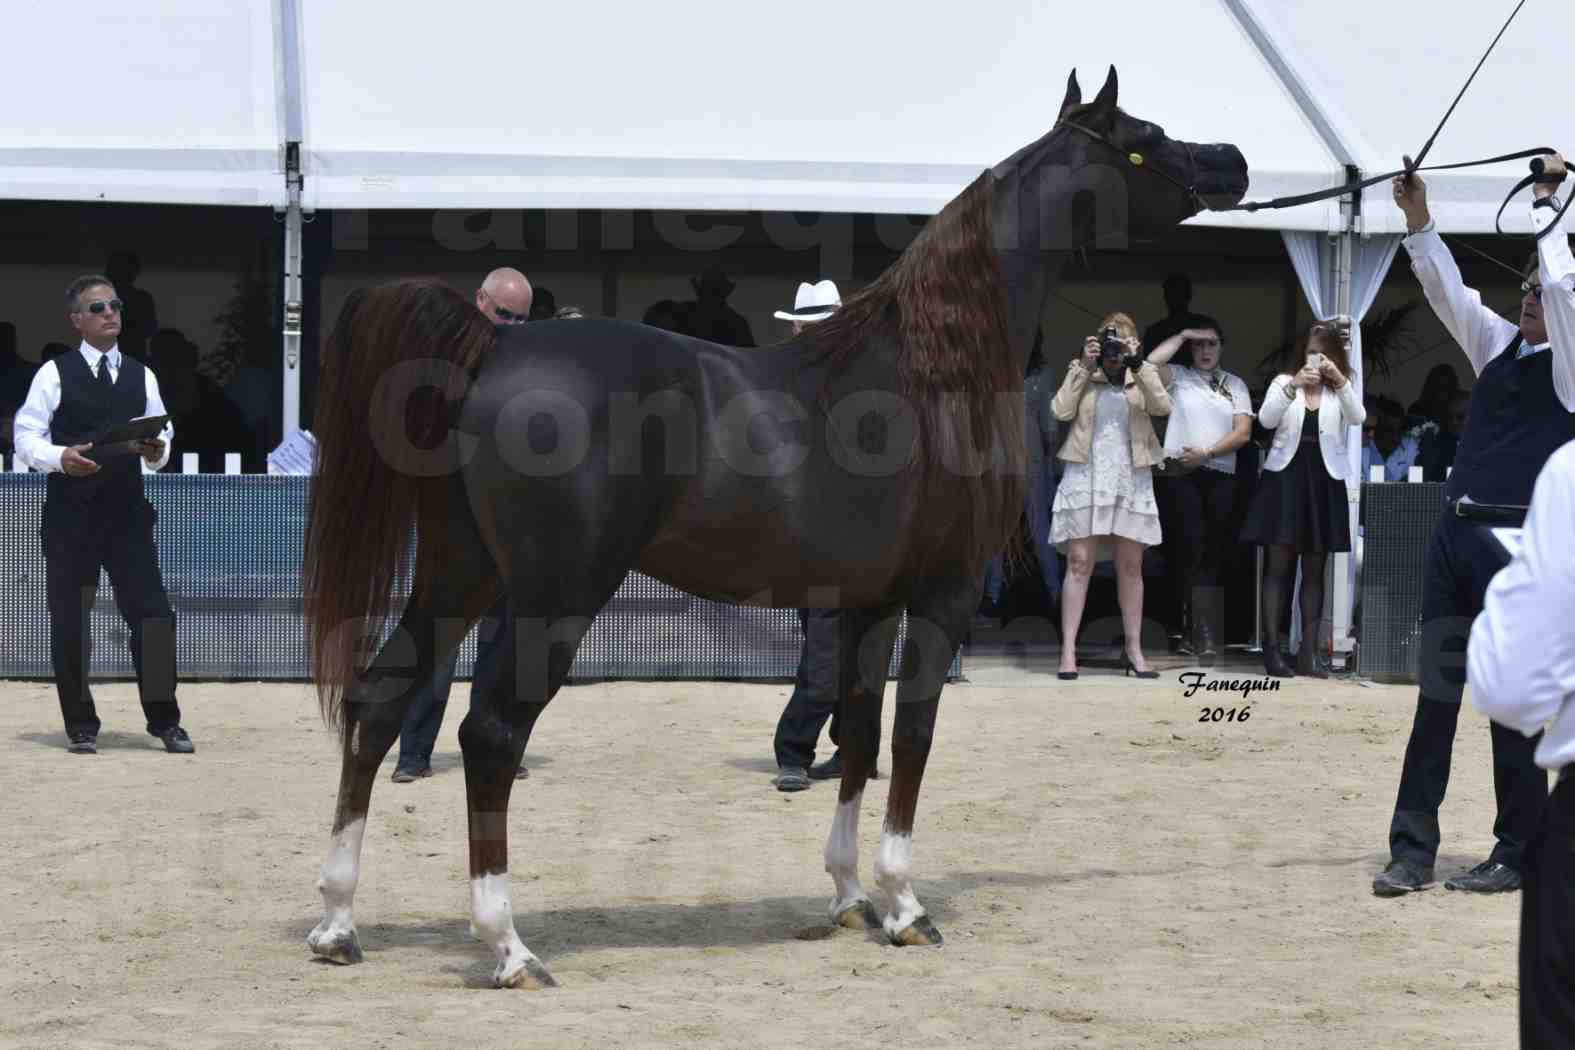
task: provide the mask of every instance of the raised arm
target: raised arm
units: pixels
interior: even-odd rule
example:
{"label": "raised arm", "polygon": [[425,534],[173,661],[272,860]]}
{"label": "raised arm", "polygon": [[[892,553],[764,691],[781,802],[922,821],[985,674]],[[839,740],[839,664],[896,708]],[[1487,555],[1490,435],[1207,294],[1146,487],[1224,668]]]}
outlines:
{"label": "raised arm", "polygon": [[[1551,345],[1553,381],[1555,392],[1567,410],[1575,412],[1575,259],[1572,255],[1563,222],[1559,219],[1557,228],[1538,242],[1542,314]],[[1555,222],[1556,209],[1532,207],[1532,224],[1539,232]],[[1552,189],[1538,184],[1537,191],[1545,189]]]}
{"label": "raised arm", "polygon": [[1198,329],[1184,329],[1162,341],[1144,358],[1157,366],[1168,363],[1187,341],[1194,338],[1202,338],[1209,333]]}
{"label": "raised arm", "polygon": [[1518,327],[1483,305],[1478,292],[1465,286],[1457,265],[1435,229],[1428,209],[1425,183],[1419,175],[1397,176],[1392,182],[1395,203],[1406,215],[1409,234],[1403,242],[1427,300],[1446,329],[1465,352],[1477,374],[1515,338]]}

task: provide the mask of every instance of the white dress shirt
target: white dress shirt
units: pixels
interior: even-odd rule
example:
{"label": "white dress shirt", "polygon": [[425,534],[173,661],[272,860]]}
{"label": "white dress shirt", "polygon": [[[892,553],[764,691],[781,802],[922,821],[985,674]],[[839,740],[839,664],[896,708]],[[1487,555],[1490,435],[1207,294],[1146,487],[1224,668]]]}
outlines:
{"label": "white dress shirt", "polygon": [[[1167,458],[1179,460],[1185,447],[1194,447],[1205,451],[1221,442],[1233,432],[1236,416],[1253,416],[1249,392],[1244,381],[1236,375],[1220,371],[1220,390],[1213,389],[1207,373],[1172,363],[1173,384],[1171,388],[1172,410],[1167,424],[1164,446]],[[1234,474],[1236,451],[1231,451],[1206,460],[1201,466],[1228,474]]]}
{"label": "white dress shirt", "polygon": [[1538,475],[1524,530],[1522,549],[1509,565],[1494,575],[1486,593],[1483,612],[1475,620],[1470,633],[1467,672],[1473,706],[1482,714],[1529,737],[1548,726],[1535,754],[1535,762],[1553,771],[1575,762],[1575,559],[1568,550],[1575,516],[1575,444],[1573,440],[1553,454]]}
{"label": "white dress shirt", "polygon": [[[42,364],[34,376],[26,399],[16,414],[13,429],[14,447],[19,458],[32,469],[47,472],[62,471],[61,458],[66,446],[54,445],[49,437],[52,418],[61,401],[61,382],[56,360],[49,360]],[[123,356],[116,345],[106,352],[102,352],[83,342],[77,351],[82,355],[92,373],[97,374],[100,359],[107,357],[111,381],[118,381]],[[146,401],[145,415],[167,415],[152,368],[144,366]],[[161,456],[154,462],[142,461],[144,472],[156,471],[168,463],[173,435],[173,422],[166,423],[158,436],[165,443]]]}
{"label": "white dress shirt", "polygon": [[[1483,305],[1478,292],[1465,286],[1452,255],[1431,225],[1405,238],[1403,242],[1427,299],[1441,322],[1465,353],[1479,376],[1488,363],[1508,346],[1520,329]],[[1551,350],[1554,390],[1567,410],[1575,412],[1575,259],[1562,226],[1538,242],[1542,313],[1550,342],[1523,348],[1522,354]],[[1531,220],[1538,233],[1554,221],[1555,212],[1547,208],[1531,208]]]}

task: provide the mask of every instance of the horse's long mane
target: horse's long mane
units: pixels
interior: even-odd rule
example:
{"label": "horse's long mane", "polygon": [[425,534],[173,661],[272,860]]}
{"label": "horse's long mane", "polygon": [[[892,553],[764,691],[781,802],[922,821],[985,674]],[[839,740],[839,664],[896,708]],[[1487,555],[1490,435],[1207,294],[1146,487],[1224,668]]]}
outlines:
{"label": "horse's long mane", "polygon": [[1013,357],[1008,335],[1006,295],[993,242],[991,203],[995,178],[987,170],[934,217],[888,270],[812,329],[818,357],[843,365],[884,332],[899,344],[898,363],[900,386],[916,413],[921,438],[910,468],[920,480],[923,513],[913,527],[935,536],[962,527],[972,562],[981,568],[1009,541],[1018,524],[1027,485],[1022,366]]}

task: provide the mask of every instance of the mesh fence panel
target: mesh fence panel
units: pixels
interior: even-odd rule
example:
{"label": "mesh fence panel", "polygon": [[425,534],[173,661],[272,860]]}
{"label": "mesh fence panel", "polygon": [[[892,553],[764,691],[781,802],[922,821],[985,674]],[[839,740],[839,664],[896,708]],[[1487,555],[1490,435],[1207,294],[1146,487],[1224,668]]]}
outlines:
{"label": "mesh fence panel", "polygon": [[1361,592],[1360,674],[1380,682],[1415,683],[1418,679],[1418,659],[1425,560],[1430,538],[1445,499],[1445,483],[1369,483],[1362,485],[1363,545]]}
{"label": "mesh fence panel", "polygon": [[[177,617],[177,666],[181,677],[234,680],[305,680],[308,674],[301,600],[301,567],[308,479],[286,475],[160,475],[145,478],[148,497],[159,513],[154,532],[165,585]],[[795,610],[738,606],[699,599],[639,573],[631,573],[588,631],[570,673],[573,679],[781,679],[795,676],[802,635]],[[44,560],[38,534],[45,478],[40,474],[0,473],[0,540],[5,558],[0,597],[0,678],[51,678]],[[108,577],[101,574],[99,595],[89,618],[93,646],[89,673],[98,678],[132,678],[127,631],[118,614]],[[477,646],[474,629],[461,647],[458,676],[470,676]],[[904,617],[891,667],[896,672],[907,630]],[[961,676],[960,655],[951,662],[950,678]]]}

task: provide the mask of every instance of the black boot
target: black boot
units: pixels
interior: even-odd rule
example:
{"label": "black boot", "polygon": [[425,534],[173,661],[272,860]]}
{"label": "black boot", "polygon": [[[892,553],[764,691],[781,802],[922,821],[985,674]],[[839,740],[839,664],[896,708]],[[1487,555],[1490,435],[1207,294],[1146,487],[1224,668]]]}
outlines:
{"label": "black boot", "polygon": [[1283,658],[1277,640],[1269,640],[1264,642],[1263,655],[1266,673],[1271,676],[1285,678],[1295,677],[1295,673]]}

